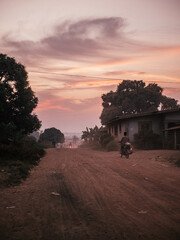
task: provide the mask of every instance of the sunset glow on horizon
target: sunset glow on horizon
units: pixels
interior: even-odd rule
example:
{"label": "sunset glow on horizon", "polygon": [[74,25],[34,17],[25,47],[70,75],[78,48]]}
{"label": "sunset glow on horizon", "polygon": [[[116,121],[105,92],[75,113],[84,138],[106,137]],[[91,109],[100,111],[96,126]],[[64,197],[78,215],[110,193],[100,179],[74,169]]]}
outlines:
{"label": "sunset glow on horizon", "polygon": [[0,20],[1,24],[0,35],[0,52],[14,58],[25,66],[28,73],[30,85],[38,98],[39,103],[35,111],[42,122],[42,129],[55,127],[64,132],[81,132],[87,127],[100,126],[100,116],[102,109],[101,95],[110,91],[115,91],[119,83],[123,80],[143,80],[146,84],[156,83],[164,89],[163,95],[177,99],[180,103],[180,0],[161,0],[157,1],[135,0],[80,0],[76,1],[70,0],[33,0],[29,1],[19,0],[0,0]]}

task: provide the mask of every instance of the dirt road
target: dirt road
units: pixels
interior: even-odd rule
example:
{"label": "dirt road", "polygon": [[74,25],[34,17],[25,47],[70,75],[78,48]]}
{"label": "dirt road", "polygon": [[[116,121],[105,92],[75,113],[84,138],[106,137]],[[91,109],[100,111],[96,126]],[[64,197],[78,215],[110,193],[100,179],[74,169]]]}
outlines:
{"label": "dirt road", "polygon": [[167,162],[166,159],[180,158],[180,152],[176,151],[139,151],[133,154],[130,159],[120,158],[118,152],[101,152],[84,149],[49,149],[46,156],[42,160],[39,165],[33,169],[28,179],[19,186],[6,189],[1,189],[0,204],[0,239],[5,240],[75,240],[105,240],[142,239],[146,240],[161,239],[165,240],[180,239],[180,169]]}

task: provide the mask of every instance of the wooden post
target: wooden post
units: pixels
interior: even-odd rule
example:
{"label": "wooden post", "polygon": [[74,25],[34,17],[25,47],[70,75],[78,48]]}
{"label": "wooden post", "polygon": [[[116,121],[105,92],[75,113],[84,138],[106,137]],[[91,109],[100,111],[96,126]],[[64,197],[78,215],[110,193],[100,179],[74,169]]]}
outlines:
{"label": "wooden post", "polygon": [[162,132],[162,137],[163,149],[165,149],[165,132],[166,131]]}
{"label": "wooden post", "polygon": [[174,148],[176,151],[176,130],[174,130]]}

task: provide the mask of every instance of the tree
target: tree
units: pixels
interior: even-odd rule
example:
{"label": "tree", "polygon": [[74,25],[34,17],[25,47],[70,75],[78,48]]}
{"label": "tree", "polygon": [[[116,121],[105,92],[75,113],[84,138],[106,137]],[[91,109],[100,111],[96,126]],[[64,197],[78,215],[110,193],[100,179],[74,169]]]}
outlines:
{"label": "tree", "polygon": [[118,147],[116,142],[114,141],[114,137],[109,134],[108,133],[106,128],[101,126],[99,129],[96,125],[94,128],[87,128],[86,126],[86,131],[83,131],[83,133],[81,137],[85,141],[86,145],[94,148],[95,149],[105,149],[109,151],[117,150]]}
{"label": "tree", "polygon": [[173,98],[165,97],[167,96],[162,96],[162,97],[161,101],[162,105],[161,109],[164,110],[176,108],[178,105],[178,101]]}
{"label": "tree", "polygon": [[82,131],[83,135],[82,133],[81,139],[84,139],[85,142],[89,142],[90,135],[88,127],[87,126],[85,131]]}
{"label": "tree", "polygon": [[83,131],[83,133],[81,137],[82,140],[83,138],[85,142],[97,144],[101,144],[102,140],[103,142],[104,137],[109,136],[107,133],[107,132],[106,128],[102,127],[102,125],[99,129],[98,126],[93,127],[95,128],[87,128],[86,126],[86,131]]}
{"label": "tree", "polygon": [[140,81],[123,80],[122,83],[117,86],[117,90],[115,92],[111,91],[106,94],[102,95],[103,104],[102,102],[103,109],[100,117],[102,125],[104,124],[113,118],[123,115],[140,113],[144,112],[157,111],[161,104],[161,110],[170,109],[179,107],[178,101],[172,98],[169,98],[163,95],[162,96],[163,89],[155,83],[146,85],[142,80]]}
{"label": "tree", "polygon": [[86,131],[83,131],[83,135],[82,133],[81,139],[84,139],[86,143],[87,142],[94,142],[98,143],[100,136],[99,131],[100,133],[100,129],[96,126],[93,128],[87,128],[86,126]]}
{"label": "tree", "polygon": [[32,114],[33,109],[37,106],[38,102],[38,98],[34,94],[29,84],[28,77],[25,67],[21,64],[16,62],[14,58],[11,58],[4,54],[0,54],[0,129],[4,126],[9,126],[17,132],[21,132],[23,135],[31,133],[39,129],[41,124],[36,114]]}
{"label": "tree", "polygon": [[51,128],[45,129],[44,133],[41,134],[39,140],[41,142],[48,143],[52,144],[52,142],[57,143],[63,143],[65,139],[64,140],[64,135],[60,130],[53,127],[54,128]]}

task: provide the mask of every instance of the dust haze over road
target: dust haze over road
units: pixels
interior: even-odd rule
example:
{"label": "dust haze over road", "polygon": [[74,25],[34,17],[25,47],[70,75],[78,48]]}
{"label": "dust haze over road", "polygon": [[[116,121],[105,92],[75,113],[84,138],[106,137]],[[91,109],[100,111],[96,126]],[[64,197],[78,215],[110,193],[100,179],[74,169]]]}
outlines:
{"label": "dust haze over road", "polygon": [[137,151],[128,159],[124,158],[120,158],[118,152],[100,152],[87,149],[48,149],[47,154],[41,161],[39,165],[32,170],[29,178],[19,186],[6,189],[1,189],[0,208],[0,235],[2,240],[28,240],[32,239],[55,240],[93,240],[150,239],[180,239],[180,190],[179,186],[180,174],[180,169],[166,161],[167,159],[180,157],[180,151]]}

